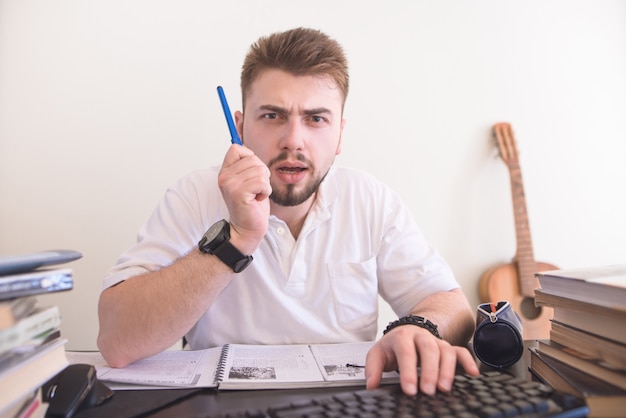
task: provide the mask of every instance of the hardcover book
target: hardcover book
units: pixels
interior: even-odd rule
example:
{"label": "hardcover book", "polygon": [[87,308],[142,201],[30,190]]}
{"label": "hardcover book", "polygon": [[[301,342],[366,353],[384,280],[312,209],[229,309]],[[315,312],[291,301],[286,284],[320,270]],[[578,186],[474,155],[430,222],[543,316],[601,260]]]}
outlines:
{"label": "hardcover book", "polygon": [[19,320],[27,316],[36,308],[37,300],[35,296],[18,298],[0,301],[0,330],[8,328],[15,325]]}
{"label": "hardcover book", "polygon": [[20,320],[12,327],[0,331],[0,359],[2,359],[5,353],[12,349],[25,345],[32,345],[31,342],[38,344],[41,339],[46,339],[48,334],[58,329],[61,324],[61,315],[58,306],[39,307],[30,315]]}
{"label": "hardcover book", "polygon": [[626,309],[620,308],[610,308],[606,306],[589,303],[547,293],[542,289],[535,289],[535,303],[539,306],[548,306],[554,308],[553,321],[561,323],[622,344],[626,344],[626,334],[624,331],[624,325],[626,322]]}
{"label": "hardcover book", "polygon": [[0,371],[0,416],[4,416],[5,412],[12,409],[29,394],[33,393],[52,377],[68,365],[68,361],[65,354],[65,347],[67,340],[57,338],[47,343],[30,349],[25,349],[20,353],[3,362]]}
{"label": "hardcover book", "polygon": [[565,269],[540,272],[536,274],[543,292],[580,301],[612,308],[626,309],[626,264],[583,268]]}
{"label": "hardcover book", "polygon": [[70,262],[78,259],[82,257],[82,253],[72,250],[58,249],[60,250],[49,250],[18,254],[0,255],[0,276],[27,272],[35,270],[42,267],[55,265]]}
{"label": "hardcover book", "polygon": [[530,347],[530,366],[531,372],[544,382],[555,389],[570,393],[576,396],[583,398],[589,407],[590,411],[589,417],[623,417],[626,410],[626,391],[618,388],[579,370],[565,363],[541,354],[537,349]]}
{"label": "hardcover book", "polygon": [[73,289],[73,274],[71,269],[67,268],[53,269],[36,270],[31,272],[11,275],[0,276],[0,300],[4,300],[33,295],[37,295],[54,292],[67,291]]}
{"label": "hardcover book", "polygon": [[551,340],[563,346],[572,348],[589,357],[607,364],[611,367],[626,371],[626,344],[621,344],[612,340],[604,338],[588,332],[586,332],[552,320],[550,335]]}
{"label": "hardcover book", "polygon": [[543,355],[563,362],[578,370],[619,388],[626,391],[626,372],[612,367],[607,364],[591,358],[583,354],[578,351],[549,340],[537,340],[537,351]]}

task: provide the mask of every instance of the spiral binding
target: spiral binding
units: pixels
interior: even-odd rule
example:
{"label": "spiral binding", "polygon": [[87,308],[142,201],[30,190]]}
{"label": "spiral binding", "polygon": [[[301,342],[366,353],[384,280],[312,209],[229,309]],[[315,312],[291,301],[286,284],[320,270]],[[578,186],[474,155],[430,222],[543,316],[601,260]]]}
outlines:
{"label": "spiral binding", "polygon": [[215,374],[214,380],[214,384],[218,386],[222,381],[224,376],[226,364],[227,356],[228,358],[228,353],[230,346],[229,344],[225,344],[222,348],[219,359]]}

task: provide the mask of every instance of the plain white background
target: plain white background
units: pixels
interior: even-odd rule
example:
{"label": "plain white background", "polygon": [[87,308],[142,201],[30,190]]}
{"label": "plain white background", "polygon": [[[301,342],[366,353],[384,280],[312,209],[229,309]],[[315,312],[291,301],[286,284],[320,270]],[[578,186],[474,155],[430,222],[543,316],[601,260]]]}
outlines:
{"label": "plain white background", "polygon": [[[351,91],[347,103],[343,152],[336,164],[370,170],[403,195],[426,236],[449,261],[473,306],[478,303],[478,282],[486,268],[511,261],[516,249],[509,175],[490,135],[494,122],[511,122],[519,150],[535,258],[564,268],[625,262],[626,204],[626,2],[621,0],[475,1],[390,1],[322,0],[312,3],[288,1],[92,0],[0,0],[0,254],[10,254],[59,248],[79,249],[85,256],[74,264],[75,288],[70,292],[41,296],[40,304],[59,304],[63,315],[62,331],[70,349],[94,349],[97,332],[97,302],[103,275],[123,250],[133,244],[138,229],[169,185],[192,169],[220,163],[230,141],[215,89],[223,84],[233,109],[240,109],[239,70],[249,44],[262,35],[302,25],[321,29],[344,44],[351,66]],[[394,316],[382,305],[381,324]]]}

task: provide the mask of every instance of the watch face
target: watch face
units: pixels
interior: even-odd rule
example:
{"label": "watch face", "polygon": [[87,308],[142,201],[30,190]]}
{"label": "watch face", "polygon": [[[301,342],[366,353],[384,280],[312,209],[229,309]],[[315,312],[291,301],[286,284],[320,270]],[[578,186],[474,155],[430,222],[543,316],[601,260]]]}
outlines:
{"label": "watch face", "polygon": [[208,243],[209,243],[218,236],[226,224],[229,224],[225,221],[224,220],[217,222],[210,227],[207,231],[204,236],[206,239]]}
{"label": "watch face", "polygon": [[230,226],[229,222],[225,220],[221,220],[211,226],[204,235],[198,244],[199,250],[202,252],[215,255],[228,266],[232,268],[235,273],[241,272],[249,265],[253,258],[251,255],[245,256],[229,242],[230,236]]}
{"label": "watch face", "polygon": [[229,239],[229,230],[225,228],[229,228],[229,224],[226,220],[221,220],[212,225],[207,231],[202,238],[198,244],[201,251],[207,253],[212,253],[215,248],[219,245],[225,240]]}

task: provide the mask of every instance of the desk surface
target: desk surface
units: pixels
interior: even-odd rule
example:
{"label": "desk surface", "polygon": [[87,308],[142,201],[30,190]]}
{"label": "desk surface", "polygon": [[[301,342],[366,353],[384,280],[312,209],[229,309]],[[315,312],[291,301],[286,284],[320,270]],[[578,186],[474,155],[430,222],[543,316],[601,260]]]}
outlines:
{"label": "desk surface", "polygon": [[[117,391],[111,399],[101,406],[87,409],[75,415],[76,418],[123,417],[149,416],[155,418],[165,418],[187,416],[201,416],[205,414],[215,414],[248,409],[269,407],[276,404],[306,400],[312,397],[333,393],[339,393],[354,390],[354,387],[342,387],[338,388],[325,388],[281,390],[217,391],[213,389],[179,389]],[[530,358],[528,348],[535,342],[527,342],[523,357],[515,364],[506,370],[510,373],[531,380],[531,375],[528,369]],[[479,363],[481,372],[492,369]]]}

